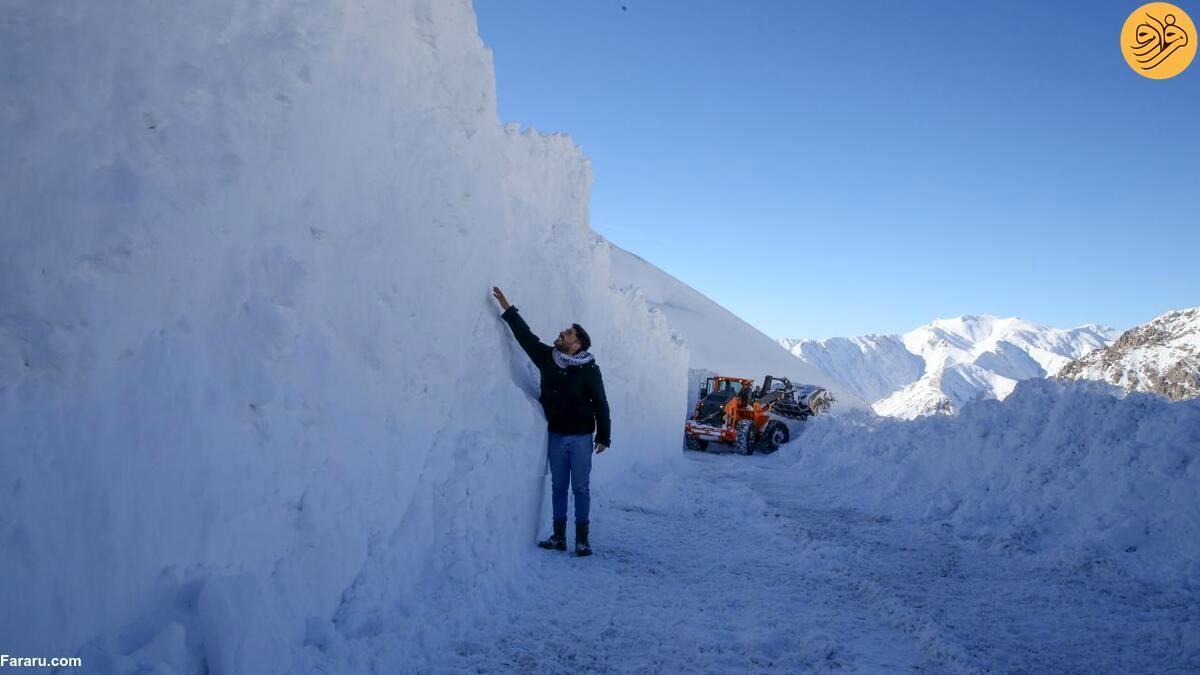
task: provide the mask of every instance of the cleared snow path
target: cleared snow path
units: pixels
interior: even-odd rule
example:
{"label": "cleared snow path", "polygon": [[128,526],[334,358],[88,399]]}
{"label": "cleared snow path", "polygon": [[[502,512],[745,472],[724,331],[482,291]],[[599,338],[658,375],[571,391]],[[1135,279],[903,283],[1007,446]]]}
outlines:
{"label": "cleared snow path", "polygon": [[[538,550],[530,558],[528,575],[491,614],[464,621],[465,634],[429,656],[429,663],[408,667],[437,672],[807,672],[811,671],[1024,672],[1167,672],[1199,669],[1196,597],[1162,594],[1104,568],[1066,569],[1041,564],[1027,554],[988,552],[976,541],[958,539],[939,527],[823,508],[822,486],[810,485],[773,457],[687,453],[677,472],[658,483],[647,482],[637,498],[599,496],[592,539],[598,555],[588,559]],[[386,665],[388,647],[377,643],[358,664]]]}

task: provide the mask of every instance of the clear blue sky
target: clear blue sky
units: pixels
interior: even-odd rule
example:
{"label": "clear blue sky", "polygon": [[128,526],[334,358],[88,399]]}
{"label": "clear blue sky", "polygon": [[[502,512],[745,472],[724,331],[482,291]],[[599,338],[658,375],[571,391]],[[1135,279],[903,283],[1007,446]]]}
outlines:
{"label": "clear blue sky", "polygon": [[[711,297],[773,337],[816,337],[906,331],[937,317],[989,313],[1066,327],[1095,322],[1126,329],[1171,308],[1200,305],[1200,60],[1173,80],[1153,81],[1134,74],[1117,46],[1124,18],[1141,2],[871,2],[599,0],[474,0],[483,39],[494,52],[501,120],[570,134],[590,158],[595,178],[590,212],[594,229]],[[1176,2],[1200,24],[1200,1]]]}

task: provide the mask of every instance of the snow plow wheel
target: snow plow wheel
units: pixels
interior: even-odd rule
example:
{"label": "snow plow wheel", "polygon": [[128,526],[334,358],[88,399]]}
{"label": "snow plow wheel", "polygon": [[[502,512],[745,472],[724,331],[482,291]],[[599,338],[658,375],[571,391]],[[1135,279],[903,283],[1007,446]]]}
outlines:
{"label": "snow plow wheel", "polygon": [[736,436],[735,447],[744,454],[749,455],[754,452],[753,433],[753,421],[745,419],[738,422],[736,426],[737,438]]}
{"label": "snow plow wheel", "polygon": [[788,442],[790,435],[786,426],[782,423],[778,421],[771,421],[765,426],[758,449],[762,453],[769,454],[775,452],[782,445]]}
{"label": "snow plow wheel", "polygon": [[709,442],[689,434],[685,434],[685,442],[687,449],[695,451],[706,451]]}

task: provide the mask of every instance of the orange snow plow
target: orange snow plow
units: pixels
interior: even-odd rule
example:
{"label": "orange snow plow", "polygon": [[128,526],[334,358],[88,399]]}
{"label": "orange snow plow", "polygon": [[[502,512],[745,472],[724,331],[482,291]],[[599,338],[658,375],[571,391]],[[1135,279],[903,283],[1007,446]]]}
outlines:
{"label": "orange snow plow", "polygon": [[827,390],[811,385],[793,385],[787,378],[765,377],[761,387],[755,387],[752,379],[721,376],[708,377],[701,386],[692,416],[685,424],[685,441],[689,450],[705,450],[711,442],[730,444],[745,455],[755,452],[772,453],[789,440],[791,433],[786,420],[802,421],[827,409],[835,399]]}

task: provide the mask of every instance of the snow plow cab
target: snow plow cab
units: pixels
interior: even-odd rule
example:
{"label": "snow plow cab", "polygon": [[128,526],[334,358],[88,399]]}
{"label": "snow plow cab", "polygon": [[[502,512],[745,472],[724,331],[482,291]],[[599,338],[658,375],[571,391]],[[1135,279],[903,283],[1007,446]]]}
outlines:
{"label": "snow plow cab", "polygon": [[706,450],[710,442],[729,443],[745,455],[755,452],[772,453],[789,440],[791,433],[786,419],[801,421],[828,409],[834,398],[826,389],[812,385],[794,385],[786,378],[778,378],[767,375],[761,387],[755,387],[752,379],[722,376],[708,377],[701,386],[692,416],[685,424],[685,441],[689,450]]}

